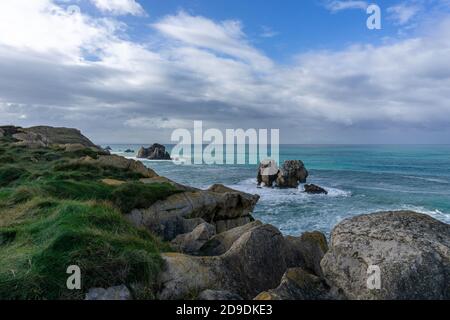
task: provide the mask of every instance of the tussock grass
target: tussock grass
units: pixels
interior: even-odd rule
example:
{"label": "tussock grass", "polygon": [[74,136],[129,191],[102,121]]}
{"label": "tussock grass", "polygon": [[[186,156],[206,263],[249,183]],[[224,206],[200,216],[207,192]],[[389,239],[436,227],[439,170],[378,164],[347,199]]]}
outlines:
{"label": "tussock grass", "polygon": [[[96,157],[92,150],[67,153],[56,148],[45,148],[34,150],[13,146],[4,138],[0,144],[0,299],[83,299],[86,291],[93,287],[107,287],[123,284],[135,289],[135,296],[141,298],[153,298],[155,280],[162,266],[160,251],[169,249],[168,245],[163,243],[145,230],[135,228],[122,216],[135,208],[143,208],[178,191],[168,184],[144,184],[137,181],[142,177],[138,174],[114,168],[101,168],[94,165],[78,165],[70,161],[86,155]],[[82,290],[68,290],[66,286],[67,268],[71,265],[79,265],[82,273]],[[126,181],[121,186],[110,186],[99,181],[106,178]],[[2,160],[15,159],[4,164]]]}

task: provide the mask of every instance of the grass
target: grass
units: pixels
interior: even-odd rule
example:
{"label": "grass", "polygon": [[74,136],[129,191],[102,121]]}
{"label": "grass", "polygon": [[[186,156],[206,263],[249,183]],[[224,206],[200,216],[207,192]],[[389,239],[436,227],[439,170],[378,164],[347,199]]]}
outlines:
{"label": "grass", "polygon": [[[34,150],[13,146],[9,140],[0,140],[0,299],[82,299],[90,287],[107,287],[124,284],[133,289],[135,297],[147,299],[154,298],[155,280],[162,266],[160,251],[170,250],[168,246],[145,230],[135,228],[122,216],[135,208],[144,208],[179,191],[167,184],[155,184],[147,185],[139,182],[141,175],[124,170],[75,164],[71,161],[85,155],[96,157],[91,150],[69,153],[53,148],[46,148]],[[68,290],[66,284],[69,275],[65,272],[70,265],[77,265],[81,268],[82,290]],[[105,178],[126,181],[121,186],[109,186],[100,181]],[[3,164],[2,160],[14,159]]]}

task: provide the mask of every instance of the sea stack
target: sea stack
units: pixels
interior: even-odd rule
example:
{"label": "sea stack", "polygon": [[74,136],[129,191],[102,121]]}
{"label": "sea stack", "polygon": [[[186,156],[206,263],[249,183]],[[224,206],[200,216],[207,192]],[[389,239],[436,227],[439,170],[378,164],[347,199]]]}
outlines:
{"label": "sea stack", "polygon": [[171,160],[170,154],[167,152],[165,146],[155,143],[150,148],[140,147],[142,148],[138,151],[137,158],[153,160]]}

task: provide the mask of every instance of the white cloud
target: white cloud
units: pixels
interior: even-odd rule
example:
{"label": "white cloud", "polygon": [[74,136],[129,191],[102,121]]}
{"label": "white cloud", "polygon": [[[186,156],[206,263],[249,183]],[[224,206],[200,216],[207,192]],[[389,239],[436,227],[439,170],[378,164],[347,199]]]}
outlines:
{"label": "white cloud", "polygon": [[213,50],[256,65],[263,68],[267,68],[271,66],[271,61],[248,43],[239,21],[229,20],[218,23],[206,18],[199,16],[193,16],[184,12],[179,12],[177,15],[167,16],[152,26],[167,37],[177,40],[187,45],[205,49]]}
{"label": "white cloud", "polygon": [[390,7],[386,10],[389,14],[391,19],[398,25],[404,25],[411,21],[421,10],[421,6],[409,3],[402,3],[395,6]]}
{"label": "white cloud", "polygon": [[327,9],[333,12],[337,12],[345,10],[354,9],[358,9],[365,10],[369,7],[369,3],[365,1],[349,0],[332,0],[334,1],[329,1],[326,5]]}
{"label": "white cloud", "polygon": [[114,15],[130,15],[141,16],[146,14],[146,13],[142,6],[135,0],[90,0],[97,8],[103,12],[110,13]]}

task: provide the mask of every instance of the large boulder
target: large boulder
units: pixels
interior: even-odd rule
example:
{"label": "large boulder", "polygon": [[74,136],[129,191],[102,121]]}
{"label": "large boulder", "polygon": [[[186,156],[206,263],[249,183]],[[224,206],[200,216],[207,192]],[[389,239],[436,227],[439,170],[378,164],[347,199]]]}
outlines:
{"label": "large boulder", "polygon": [[178,235],[177,231],[182,231],[178,226],[182,225],[184,219],[200,218],[216,227],[217,234],[227,230],[253,221],[251,214],[260,196],[252,195],[216,185],[207,190],[194,190],[175,194],[163,200],[157,202],[149,208],[142,210],[135,210],[126,217],[137,226],[143,226],[167,241],[173,240]]}
{"label": "large boulder", "polygon": [[153,160],[171,160],[170,154],[167,152],[165,146],[164,146],[160,144],[154,144],[149,148],[141,147],[137,155],[138,158],[143,158]]}
{"label": "large boulder", "polygon": [[[438,221],[426,215],[407,211],[385,212],[355,217],[345,220],[335,227],[332,232],[330,249],[321,262],[324,275],[331,285],[337,287],[350,299],[450,299],[450,225]],[[377,287],[378,271],[381,286]]]}
{"label": "large boulder", "polygon": [[165,262],[165,268],[159,279],[161,290],[159,294],[159,299],[182,299],[187,297],[193,292],[200,292],[207,289],[234,292],[246,299],[251,299],[260,292],[278,285],[287,267],[284,257],[285,247],[284,239],[280,232],[274,227],[269,225],[263,225],[242,235],[224,255],[213,257],[196,257],[177,253],[162,254]]}
{"label": "large boulder", "polygon": [[253,300],[324,300],[335,299],[337,298],[332,292],[324,280],[314,275],[307,272],[301,268],[292,268],[287,270],[282,279],[280,285],[276,288],[261,293]]}
{"label": "large boulder", "polygon": [[[277,287],[287,269],[291,267],[302,267],[306,265],[314,265],[314,261],[305,261],[310,255],[306,253],[295,261],[296,255],[291,255],[290,250],[300,250],[289,243],[274,226],[255,223],[245,233],[243,227],[237,228],[236,233],[240,235],[232,244],[226,252],[220,255],[210,256],[193,256],[177,253],[162,254],[165,262],[165,267],[159,278],[160,287],[159,298],[164,299],[185,299],[194,293],[209,289],[215,291],[228,291],[237,294],[245,299],[252,299],[261,292]],[[223,240],[225,246],[234,236],[228,230],[227,241]]]}
{"label": "large boulder", "polygon": [[75,163],[89,165],[94,165],[102,167],[111,167],[132,172],[141,174],[145,178],[154,178],[158,176],[154,171],[148,168],[141,162],[130,159],[125,158],[117,155],[101,155],[95,159],[88,156],[82,158],[73,162]]}

